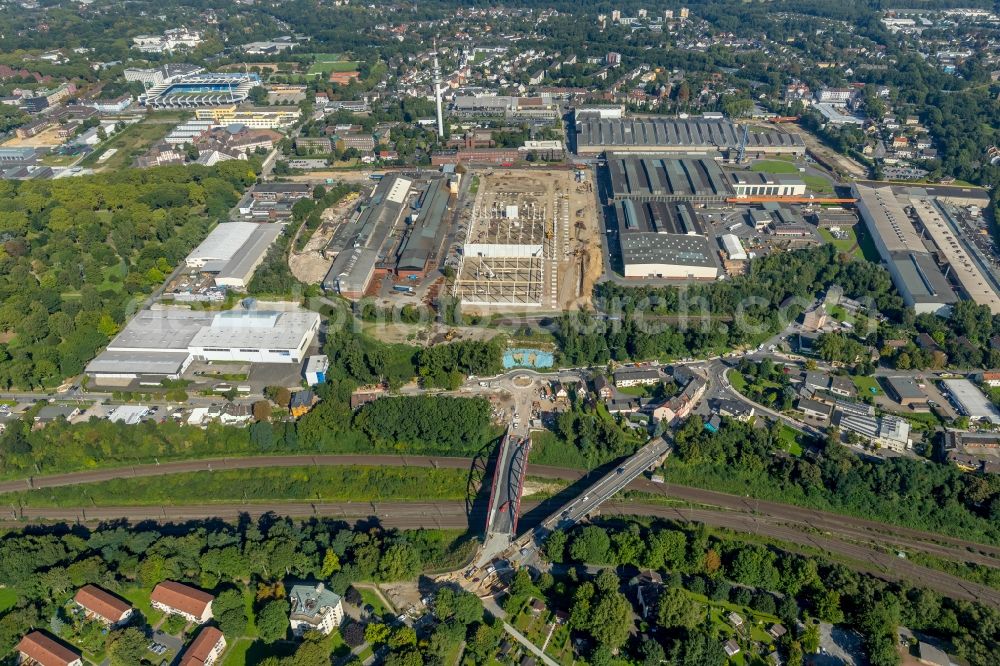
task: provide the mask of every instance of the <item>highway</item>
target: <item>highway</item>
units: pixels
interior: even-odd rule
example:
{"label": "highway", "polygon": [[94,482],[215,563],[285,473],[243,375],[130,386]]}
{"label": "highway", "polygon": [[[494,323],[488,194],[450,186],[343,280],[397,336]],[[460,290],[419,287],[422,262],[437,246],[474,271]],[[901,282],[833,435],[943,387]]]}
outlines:
{"label": "highway", "polygon": [[[209,518],[233,519],[245,514],[254,517],[271,512],[299,518],[322,516],[349,521],[376,519],[387,528],[412,528],[466,529],[471,524],[482,524],[485,515],[467,515],[464,501],[441,501],[437,502],[410,502],[374,504],[361,502],[314,503],[300,502],[253,504],[227,503],[164,507],[97,507],[74,509],[24,509],[24,519],[19,521],[1,520],[1,524],[22,526],[28,521],[63,521],[89,523],[113,520],[176,522]],[[606,504],[605,513],[611,514],[652,516],[684,522],[701,522],[711,525],[777,539],[852,560],[851,566],[889,581],[906,581],[933,589],[946,596],[980,602],[1000,610],[1000,591],[921,566],[868,546],[845,542],[820,534],[812,534],[796,526],[790,527],[759,520],[755,515],[627,502]],[[537,507],[538,502],[526,501],[522,504],[527,511]]]}

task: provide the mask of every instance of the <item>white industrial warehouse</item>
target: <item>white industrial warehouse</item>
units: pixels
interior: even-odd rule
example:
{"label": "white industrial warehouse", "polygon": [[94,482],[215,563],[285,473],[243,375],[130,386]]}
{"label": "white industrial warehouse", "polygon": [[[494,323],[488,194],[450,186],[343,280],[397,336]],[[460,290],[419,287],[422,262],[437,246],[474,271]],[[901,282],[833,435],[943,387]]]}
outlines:
{"label": "white industrial warehouse", "polygon": [[249,222],[226,222],[218,225],[186,258],[186,266],[212,275],[217,286],[244,291],[253,275],[266,256],[269,249],[284,229],[283,224],[261,224]]}
{"label": "white industrial warehouse", "polygon": [[292,304],[276,304],[277,310],[232,310],[220,312],[193,311],[184,309],[145,310],[139,312],[97,357],[85,368],[89,377],[102,384],[126,384],[136,379],[178,379],[193,361],[231,361],[255,363],[302,363],[319,328],[320,318],[317,313],[303,310]]}

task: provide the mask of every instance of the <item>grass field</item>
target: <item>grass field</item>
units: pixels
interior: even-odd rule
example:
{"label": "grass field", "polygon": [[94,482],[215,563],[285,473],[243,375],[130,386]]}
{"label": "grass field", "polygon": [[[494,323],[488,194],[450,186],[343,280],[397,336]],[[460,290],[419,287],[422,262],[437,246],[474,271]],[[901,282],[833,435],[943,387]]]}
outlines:
{"label": "grass field", "polygon": [[779,439],[783,449],[792,455],[799,457],[803,454],[803,450],[799,441],[799,433],[787,425],[782,424],[779,434]]}
{"label": "grass field", "polygon": [[315,59],[308,71],[309,76],[319,74],[327,75],[333,72],[345,72],[357,70],[362,63],[358,61],[343,60],[341,54],[313,54]]}
{"label": "grass field", "polygon": [[133,587],[123,590],[119,595],[128,601],[139,610],[151,626],[157,624],[163,617],[163,613],[152,608],[150,600],[151,590],[140,587]]}
{"label": "grass field", "polygon": [[862,255],[866,260],[879,263],[881,259],[873,240],[862,222],[854,226],[854,228]]}
{"label": "grass field", "polygon": [[857,389],[860,394],[871,396],[873,397],[883,395],[883,391],[874,377],[864,376],[855,376],[851,378]]}
{"label": "grass field", "polygon": [[798,173],[798,168],[795,164],[782,160],[772,159],[755,161],[750,167],[752,171],[764,173],[779,174],[793,174]]}
{"label": "grass field", "polygon": [[820,176],[809,174],[804,174],[801,177],[809,189],[816,194],[828,194],[833,192],[833,186],[828,180]]}
{"label": "grass field", "polygon": [[530,433],[532,444],[529,455],[529,461],[534,464],[549,465],[586,469],[587,463],[584,457],[576,447],[563,441],[553,433],[548,431]]}
{"label": "grass field", "polygon": [[11,588],[4,587],[6,588],[0,588],[0,612],[5,611],[15,605],[18,597],[16,591]]}
{"label": "grass field", "polygon": [[[174,126],[171,122],[151,122],[147,119],[141,122],[130,125],[97,146],[95,150],[80,162],[80,166],[112,171],[131,166],[135,158],[143,154],[151,145],[164,138]],[[111,149],[115,149],[114,153],[104,161],[98,162],[98,159]]]}
{"label": "grass field", "polygon": [[833,245],[838,251],[846,253],[853,251],[853,255],[859,258],[863,258],[863,254],[859,246],[856,232],[853,227],[847,231],[848,237],[843,239],[834,238],[829,230],[821,227],[819,230],[820,235],[829,243]]}
{"label": "grass field", "polygon": [[175,474],[162,477],[153,485],[142,479],[124,478],[71,487],[47,489],[42,493],[32,491],[11,494],[9,503],[21,502],[27,505],[55,507],[78,504],[82,496],[95,506],[133,505],[138,506],[242,501],[251,502],[310,500],[333,501],[371,501],[431,499],[466,499],[468,472],[461,470],[403,469],[368,467],[290,467],[278,469],[232,470]]}

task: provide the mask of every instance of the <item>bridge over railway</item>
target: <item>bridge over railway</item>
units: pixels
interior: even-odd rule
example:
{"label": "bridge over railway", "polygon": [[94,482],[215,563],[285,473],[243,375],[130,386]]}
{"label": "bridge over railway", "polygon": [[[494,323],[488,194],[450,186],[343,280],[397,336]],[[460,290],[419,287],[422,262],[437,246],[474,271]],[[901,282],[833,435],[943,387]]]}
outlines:
{"label": "bridge over railway", "polygon": [[497,585],[495,561],[503,560],[511,566],[531,564],[536,558],[539,548],[549,533],[557,529],[567,529],[595,512],[599,507],[646,471],[660,465],[672,448],[661,436],[653,439],[631,456],[622,461],[556,510],[538,525],[521,536],[517,536],[517,524],[531,438],[517,436],[508,431],[500,445],[494,472],[487,518],[486,536],[476,565],[465,573],[467,580],[483,591]]}

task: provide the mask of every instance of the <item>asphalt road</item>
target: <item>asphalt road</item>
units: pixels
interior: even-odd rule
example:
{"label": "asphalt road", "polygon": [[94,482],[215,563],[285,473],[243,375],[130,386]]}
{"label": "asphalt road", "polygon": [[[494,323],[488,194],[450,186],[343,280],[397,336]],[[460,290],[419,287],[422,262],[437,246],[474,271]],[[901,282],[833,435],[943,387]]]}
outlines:
{"label": "asphalt road", "polygon": [[[208,518],[233,519],[244,513],[254,517],[270,512],[295,517],[325,516],[350,521],[377,518],[383,526],[395,528],[423,528],[466,529],[470,521],[479,522],[484,516],[468,516],[462,500],[420,503],[387,503],[379,504],[343,502],[331,503],[205,504],[180,507],[95,507],[87,509],[24,509],[25,519],[32,521],[98,522],[117,519],[167,521],[175,522]],[[816,549],[853,560],[852,566],[886,580],[907,581],[930,588],[950,597],[980,602],[1000,609],[1000,591],[933,570],[859,544],[847,543],[827,536],[810,534],[795,526],[790,527],[759,520],[757,516],[704,509],[678,508],[638,503],[613,503],[605,506],[605,513],[654,516],[675,520],[697,522],[765,536]],[[523,502],[524,509],[529,510],[537,506],[537,502]]]}
{"label": "asphalt road", "polygon": [[[632,482],[626,488],[704,506],[754,516],[759,524],[794,526],[800,532],[834,536],[854,542],[890,545],[895,548],[920,551],[939,556],[1000,568],[1000,548],[944,535],[838,514],[674,484],[659,484],[640,477]],[[1,482],[0,492],[7,492],[76,485],[129,477],[142,478],[186,472],[321,465],[353,465],[456,469],[470,469],[471,459],[464,458],[391,455],[287,455],[189,460],[79,472]],[[526,475],[574,482],[586,476],[586,471],[530,464]],[[24,507],[23,519],[76,520],[84,509],[51,510]],[[164,519],[162,508],[129,508],[137,518]],[[176,506],[169,509],[170,517],[177,518],[194,511],[194,517],[202,516],[194,506]],[[105,508],[89,507],[86,512],[95,520],[99,520]],[[354,508],[365,507],[366,515],[371,515],[371,504],[364,502],[346,503]],[[115,517],[122,517],[122,508],[111,511]],[[529,502],[523,502],[522,515],[529,510]],[[297,505],[284,503],[277,506],[292,507]],[[234,505],[245,511],[248,505]],[[0,514],[11,517],[12,511]]]}

